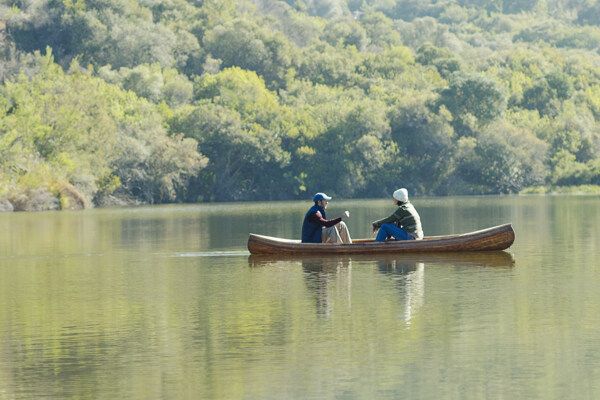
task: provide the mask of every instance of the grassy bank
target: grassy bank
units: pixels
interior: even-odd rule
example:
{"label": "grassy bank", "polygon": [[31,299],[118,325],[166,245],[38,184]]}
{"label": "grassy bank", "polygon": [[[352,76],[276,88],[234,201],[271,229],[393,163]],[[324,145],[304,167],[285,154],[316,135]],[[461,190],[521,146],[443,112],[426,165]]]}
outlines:
{"label": "grassy bank", "polygon": [[531,187],[524,189],[519,193],[523,195],[538,194],[600,194],[600,185],[580,185],[576,186],[539,186]]}

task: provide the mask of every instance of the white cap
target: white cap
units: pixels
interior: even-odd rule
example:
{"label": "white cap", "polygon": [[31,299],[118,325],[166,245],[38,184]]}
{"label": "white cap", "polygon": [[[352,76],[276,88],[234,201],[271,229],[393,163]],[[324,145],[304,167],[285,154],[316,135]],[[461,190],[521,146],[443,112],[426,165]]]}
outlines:
{"label": "white cap", "polygon": [[403,188],[396,190],[393,194],[393,198],[394,198],[400,202],[404,202],[408,201],[408,193],[406,189],[404,188]]}

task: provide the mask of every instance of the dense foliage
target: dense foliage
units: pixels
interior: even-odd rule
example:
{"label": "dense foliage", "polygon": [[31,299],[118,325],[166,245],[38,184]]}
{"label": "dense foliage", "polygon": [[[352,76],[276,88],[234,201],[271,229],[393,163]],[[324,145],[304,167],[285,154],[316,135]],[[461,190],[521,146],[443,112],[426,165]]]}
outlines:
{"label": "dense foliage", "polygon": [[316,190],[346,198],[387,196],[400,185],[417,195],[514,193],[535,185],[600,185],[600,6],[592,0],[461,0],[457,1],[413,0],[10,0],[0,7],[0,209],[42,209],[114,204],[309,198]]}

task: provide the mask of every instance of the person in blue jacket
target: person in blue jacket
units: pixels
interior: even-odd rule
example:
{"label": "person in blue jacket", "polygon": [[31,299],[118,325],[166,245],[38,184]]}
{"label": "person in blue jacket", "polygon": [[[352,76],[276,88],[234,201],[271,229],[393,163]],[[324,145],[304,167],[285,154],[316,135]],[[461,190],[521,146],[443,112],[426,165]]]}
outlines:
{"label": "person in blue jacket", "polygon": [[328,220],[326,218],[325,210],[331,197],[324,193],[320,192],[314,195],[313,200],[315,204],[309,209],[304,218],[302,229],[302,243],[352,243],[352,241],[347,226],[342,220],[349,217],[349,212],[345,211],[343,216],[334,219]]}

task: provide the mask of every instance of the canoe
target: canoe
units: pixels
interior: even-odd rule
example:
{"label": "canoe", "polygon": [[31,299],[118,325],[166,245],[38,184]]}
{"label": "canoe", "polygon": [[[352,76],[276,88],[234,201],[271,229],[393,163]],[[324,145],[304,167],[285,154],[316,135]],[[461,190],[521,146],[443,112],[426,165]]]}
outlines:
{"label": "canoe", "polygon": [[421,240],[396,241],[392,240],[381,242],[376,242],[372,239],[354,239],[352,244],[303,243],[299,240],[292,240],[249,233],[248,248],[251,254],[364,254],[409,253],[458,252],[485,251],[504,250],[510,247],[514,241],[515,235],[511,223],[467,233],[439,236],[428,236]]}

